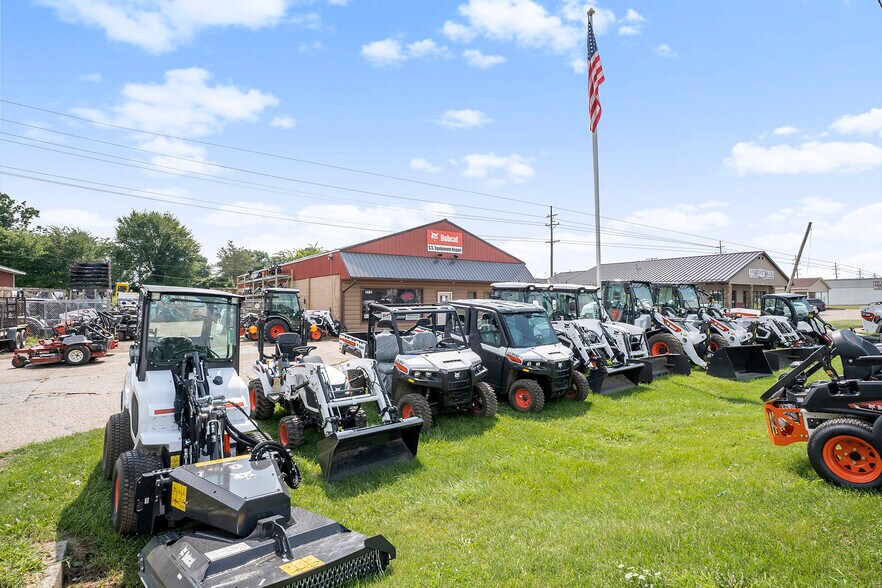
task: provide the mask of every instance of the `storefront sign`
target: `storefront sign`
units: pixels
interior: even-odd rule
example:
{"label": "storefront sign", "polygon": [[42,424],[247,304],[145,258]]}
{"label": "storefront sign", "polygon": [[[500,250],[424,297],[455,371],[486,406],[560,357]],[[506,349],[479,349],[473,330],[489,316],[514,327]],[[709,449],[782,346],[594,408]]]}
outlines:
{"label": "storefront sign", "polygon": [[453,232],[427,229],[427,252],[462,254],[463,250],[463,234],[460,232]]}
{"label": "storefront sign", "polygon": [[876,290],[882,290],[882,280],[874,280],[873,283],[873,289]]}
{"label": "storefront sign", "polygon": [[756,268],[749,268],[748,273],[749,277],[758,279],[767,280],[773,280],[775,276],[773,271],[764,269]]}

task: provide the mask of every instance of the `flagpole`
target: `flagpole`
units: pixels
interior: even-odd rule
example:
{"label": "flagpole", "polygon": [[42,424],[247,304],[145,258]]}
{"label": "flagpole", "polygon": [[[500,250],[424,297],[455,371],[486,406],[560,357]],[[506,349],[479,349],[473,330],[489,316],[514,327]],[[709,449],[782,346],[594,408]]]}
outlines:
{"label": "flagpole", "polygon": [[[597,286],[602,288],[601,251],[600,222],[600,206],[599,183],[598,152],[598,144],[597,131],[596,127],[592,134],[593,160],[594,182],[595,227],[596,263],[596,272],[595,277]],[[593,24],[592,16],[595,12],[595,8],[591,8],[587,11],[589,22]]]}

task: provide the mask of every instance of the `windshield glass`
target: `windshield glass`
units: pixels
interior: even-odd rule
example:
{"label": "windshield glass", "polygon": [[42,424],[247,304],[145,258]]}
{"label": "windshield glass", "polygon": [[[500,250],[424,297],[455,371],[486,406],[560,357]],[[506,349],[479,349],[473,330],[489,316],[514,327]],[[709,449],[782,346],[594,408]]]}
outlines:
{"label": "windshield glass", "polygon": [[272,311],[276,313],[288,316],[294,316],[300,309],[298,294],[293,292],[291,293],[273,293],[271,302],[272,306]]}
{"label": "windshield glass", "polygon": [[679,292],[683,307],[690,310],[698,310],[700,307],[700,303],[698,294],[694,286],[690,285],[681,285],[679,288]]}
{"label": "windshield glass", "polygon": [[512,347],[523,348],[556,344],[558,340],[547,314],[543,312],[527,312],[529,313],[503,314],[504,320],[512,339]]}
{"label": "windshield glass", "polygon": [[494,294],[498,299],[502,300],[520,302],[524,302],[525,298],[524,292],[520,291],[496,290],[495,289]]}
{"label": "windshield glass", "polygon": [[583,292],[578,295],[577,300],[579,311],[579,317],[600,320],[604,318],[603,313],[602,306],[600,303],[597,292]]}
{"label": "windshield glass", "polygon": [[808,299],[793,299],[791,301],[793,305],[796,312],[796,321],[803,321],[807,319],[810,312],[813,312],[813,310],[807,300]]}
{"label": "windshield glass", "polygon": [[230,299],[211,296],[196,296],[172,294],[162,294],[158,299],[151,301],[148,316],[146,350],[147,358],[158,363],[178,363],[188,352],[197,351],[206,354],[208,359],[230,360],[233,356],[238,342],[238,327],[237,306]]}
{"label": "windshield glass", "polygon": [[638,311],[643,312],[651,312],[653,307],[653,298],[649,286],[644,283],[632,283],[632,288],[635,298],[635,305]]}

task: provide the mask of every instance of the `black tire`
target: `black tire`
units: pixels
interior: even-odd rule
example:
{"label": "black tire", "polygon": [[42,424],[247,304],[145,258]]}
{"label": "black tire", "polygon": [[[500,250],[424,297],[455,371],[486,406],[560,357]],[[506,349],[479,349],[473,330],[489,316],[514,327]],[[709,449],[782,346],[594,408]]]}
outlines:
{"label": "black tire", "polygon": [[875,489],[882,488],[882,455],[872,444],[872,427],[866,422],[855,419],[831,419],[818,426],[809,437],[808,446],[808,455],[811,465],[822,479],[839,486],[857,489]]}
{"label": "black tire", "polygon": [[15,337],[15,341],[16,349],[23,349],[24,347],[24,339],[25,337],[23,332],[21,331],[17,331]]}
{"label": "black tire", "polygon": [[411,393],[403,395],[398,404],[399,413],[403,419],[414,416],[422,417],[423,423],[420,433],[427,433],[431,428],[433,424],[433,420],[431,408],[425,396],[419,393]]}
{"label": "black tire", "polygon": [[75,366],[79,365],[83,365],[89,362],[91,358],[91,351],[86,345],[74,345],[66,348],[63,354],[63,359],[66,364]]}
{"label": "black tire", "polygon": [[545,395],[543,390],[537,381],[530,379],[521,379],[514,382],[509,389],[508,397],[510,406],[518,412],[526,413],[529,412],[541,412],[545,404]]}
{"label": "black tire", "polygon": [[137,530],[137,514],[135,510],[135,497],[137,482],[142,474],[164,468],[160,455],[145,454],[133,449],[121,454],[115,463],[112,480],[111,493],[111,512],[114,529],[121,535],[133,535]]}
{"label": "black tire", "polygon": [[260,380],[256,379],[252,379],[249,383],[248,387],[249,391],[249,400],[251,404],[251,416],[256,419],[261,420],[266,420],[271,418],[275,411],[275,403],[265,396]]}
{"label": "black tire", "polygon": [[570,388],[570,392],[566,394],[566,398],[572,400],[579,402],[585,401],[591,393],[591,390],[587,380],[583,374],[577,371],[573,371],[573,375]]}
{"label": "black tire", "polygon": [[271,319],[266,322],[264,327],[265,339],[275,343],[277,335],[289,331],[288,325],[281,319]]}
{"label": "black tire", "polygon": [[22,368],[26,366],[28,362],[24,354],[15,354],[12,358],[12,366],[15,368]]}
{"label": "black tire", "polygon": [[273,441],[272,437],[268,434],[260,430],[255,430],[244,434],[250,438],[258,443],[265,441]]}
{"label": "black tire", "polygon": [[802,335],[806,342],[806,345],[814,346],[819,344],[819,342],[818,338],[812,335],[802,334],[804,335]]}
{"label": "black tire", "polygon": [[[651,355],[664,355],[665,353],[676,354],[683,354],[683,345],[675,336],[669,333],[657,333],[648,339],[647,344]],[[667,349],[667,351],[662,351],[662,349]]]}
{"label": "black tire", "polygon": [[725,347],[729,347],[730,345],[726,338],[716,333],[711,333],[707,348],[707,352],[710,356],[718,350]]}
{"label": "black tire", "polygon": [[473,392],[472,403],[470,409],[470,413],[475,416],[488,417],[492,417],[496,415],[498,407],[498,403],[495,391],[487,382],[477,382],[473,388]]}
{"label": "black tire", "polygon": [[302,446],[305,442],[304,424],[297,415],[289,415],[282,418],[279,424],[279,440],[282,445],[288,448],[293,449]]}
{"label": "black tire", "polygon": [[131,425],[129,413],[126,410],[121,413],[112,414],[105,425],[104,441],[102,459],[102,466],[105,479],[110,480],[113,476],[113,471],[117,460],[121,454],[134,448],[134,444],[131,437]]}

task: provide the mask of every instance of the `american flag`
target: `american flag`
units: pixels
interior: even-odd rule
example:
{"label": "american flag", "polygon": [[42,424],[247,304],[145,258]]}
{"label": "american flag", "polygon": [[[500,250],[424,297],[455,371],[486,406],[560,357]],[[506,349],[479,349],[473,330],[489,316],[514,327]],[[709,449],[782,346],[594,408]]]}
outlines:
{"label": "american flag", "polygon": [[605,80],[591,20],[590,17],[588,21],[587,44],[588,80],[589,102],[590,126],[591,133],[595,131],[599,122],[602,111],[599,99],[599,87]]}

